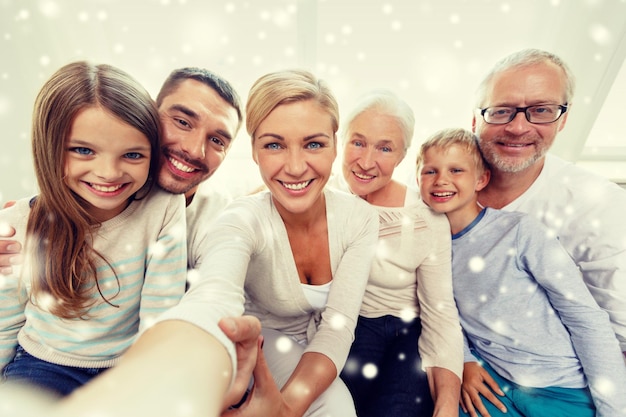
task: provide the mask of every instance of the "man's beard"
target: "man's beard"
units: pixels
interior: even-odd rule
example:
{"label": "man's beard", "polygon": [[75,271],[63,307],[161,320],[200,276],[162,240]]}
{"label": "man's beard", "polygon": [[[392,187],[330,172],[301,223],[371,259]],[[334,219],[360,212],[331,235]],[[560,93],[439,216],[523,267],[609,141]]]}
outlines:
{"label": "man's beard", "polygon": [[535,152],[531,155],[525,158],[502,157],[498,152],[496,143],[498,142],[497,138],[488,144],[483,144],[480,148],[484,156],[490,167],[494,168],[499,171],[509,173],[516,173],[521,172],[527,169],[544,157],[548,149],[545,147],[539,147],[536,145],[542,143],[534,140]]}

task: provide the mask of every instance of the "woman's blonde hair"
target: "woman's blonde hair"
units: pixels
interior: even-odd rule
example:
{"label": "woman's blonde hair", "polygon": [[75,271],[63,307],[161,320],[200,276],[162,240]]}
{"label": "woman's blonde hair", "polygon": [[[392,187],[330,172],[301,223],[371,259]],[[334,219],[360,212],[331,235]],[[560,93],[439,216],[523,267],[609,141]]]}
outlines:
{"label": "woman's blonde hair", "polygon": [[93,302],[90,287],[95,285],[103,298],[98,282],[96,271],[96,258],[105,259],[92,247],[93,235],[99,224],[84,208],[81,199],[64,183],[66,152],[66,142],[77,114],[83,109],[93,107],[102,108],[146,136],[150,143],[151,153],[148,181],[134,198],[139,198],[147,194],[158,174],[160,154],[160,123],[157,108],[147,91],[127,73],[108,65],[95,65],[82,61],[68,64],[56,71],[40,90],[35,102],[32,123],[32,149],[36,176],[40,192],[31,202],[31,211],[28,218],[25,252],[32,277],[31,299],[36,300],[39,295],[49,295],[55,301],[50,309],[52,313],[64,318],[81,318]]}
{"label": "woman's blonde hair", "polygon": [[267,74],[259,78],[253,85],[250,90],[246,106],[246,129],[253,141],[257,128],[261,123],[277,106],[300,101],[314,100],[330,115],[334,134],[336,133],[339,125],[339,108],[336,100],[326,83],[307,71],[301,70],[286,70]]}

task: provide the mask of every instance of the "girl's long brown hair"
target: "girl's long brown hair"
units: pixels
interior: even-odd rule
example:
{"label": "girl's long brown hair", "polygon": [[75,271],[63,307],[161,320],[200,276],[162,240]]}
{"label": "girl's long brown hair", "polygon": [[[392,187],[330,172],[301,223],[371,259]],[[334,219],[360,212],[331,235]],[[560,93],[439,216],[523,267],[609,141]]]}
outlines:
{"label": "girl's long brown hair", "polygon": [[27,270],[31,278],[31,299],[35,302],[41,302],[47,298],[53,301],[45,307],[54,314],[63,318],[84,318],[88,308],[93,304],[92,287],[96,287],[104,299],[109,302],[101,293],[96,272],[96,262],[98,258],[106,261],[92,246],[93,234],[100,225],[82,206],[79,197],[72,192],[63,180],[66,155],[66,143],[73,122],[78,112],[89,107],[101,107],[141,132],[147,137],[151,145],[150,175],[146,185],[137,193],[139,197],[146,195],[152,186],[152,178],[156,178],[159,166],[160,141],[160,123],[156,106],[147,91],[128,74],[110,65],[95,65],[82,61],[69,64],[59,69],[44,85],[36,98],[32,123],[32,147],[36,176],[40,193],[32,202],[28,220],[25,250]]}

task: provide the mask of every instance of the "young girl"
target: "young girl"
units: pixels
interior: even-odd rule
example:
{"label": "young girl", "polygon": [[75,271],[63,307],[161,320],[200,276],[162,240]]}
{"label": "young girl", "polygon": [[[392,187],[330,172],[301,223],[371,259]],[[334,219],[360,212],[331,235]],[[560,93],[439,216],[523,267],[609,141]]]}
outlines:
{"label": "young girl", "polygon": [[140,329],[150,323],[151,318],[178,302],[185,289],[186,263],[184,198],[152,189],[152,180],[158,172],[160,123],[157,110],[148,93],[129,75],[111,66],[75,62],[62,67],[45,83],[36,100],[33,117],[32,140],[34,162],[40,193],[35,198],[18,201],[15,206],[0,212],[0,221],[16,226],[18,240],[24,243],[26,260],[22,270],[3,277],[0,286],[0,367],[5,381],[30,383],[60,395],[66,395],[118,361]]}

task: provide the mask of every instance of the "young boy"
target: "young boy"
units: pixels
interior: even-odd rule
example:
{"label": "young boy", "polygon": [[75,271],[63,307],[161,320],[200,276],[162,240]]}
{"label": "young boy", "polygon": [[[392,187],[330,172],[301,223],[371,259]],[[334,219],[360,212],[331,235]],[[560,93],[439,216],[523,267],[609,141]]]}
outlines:
{"label": "young boy", "polygon": [[541,224],[525,214],[481,208],[477,201],[477,193],[488,183],[490,174],[482,158],[474,134],[462,129],[450,129],[437,132],[422,144],[418,158],[418,179],[422,199],[435,211],[446,214],[451,225],[453,261],[453,288],[465,337],[465,359],[461,415],[476,415],[475,410],[484,415],[537,417],[626,416],[626,370],[618,343],[606,313],[598,307],[584,283],[576,266],[559,243]]}

